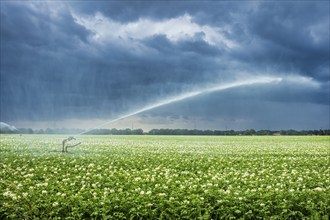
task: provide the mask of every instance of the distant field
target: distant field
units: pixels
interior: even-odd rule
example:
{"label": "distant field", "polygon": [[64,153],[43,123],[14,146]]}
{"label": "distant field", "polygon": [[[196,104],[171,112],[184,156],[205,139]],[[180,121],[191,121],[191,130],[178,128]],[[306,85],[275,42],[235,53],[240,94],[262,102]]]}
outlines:
{"label": "distant field", "polygon": [[241,218],[248,219],[290,219],[328,219],[330,214],[330,136],[268,137],[255,136],[229,137],[219,136],[215,137],[197,136],[78,136],[82,144],[66,153],[54,152],[61,150],[61,141],[67,136],[51,135],[1,135],[0,150],[0,219],[43,219],[47,218],[88,219],[92,218],[105,219],[233,219]]}

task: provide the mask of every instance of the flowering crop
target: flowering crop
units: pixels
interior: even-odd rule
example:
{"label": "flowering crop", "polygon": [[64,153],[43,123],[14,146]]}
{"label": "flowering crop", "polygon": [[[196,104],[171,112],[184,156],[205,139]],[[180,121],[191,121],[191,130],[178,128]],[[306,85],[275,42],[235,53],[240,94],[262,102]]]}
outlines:
{"label": "flowering crop", "polygon": [[68,154],[51,151],[55,149],[61,150],[61,140],[65,137],[54,135],[1,135],[0,151],[1,155],[0,166],[0,219],[64,218],[71,219],[142,219],[235,219],[239,218],[250,219],[301,219],[305,218],[320,219],[327,219],[330,213],[330,186],[329,137],[235,137],[159,136],[80,136],[82,144]]}

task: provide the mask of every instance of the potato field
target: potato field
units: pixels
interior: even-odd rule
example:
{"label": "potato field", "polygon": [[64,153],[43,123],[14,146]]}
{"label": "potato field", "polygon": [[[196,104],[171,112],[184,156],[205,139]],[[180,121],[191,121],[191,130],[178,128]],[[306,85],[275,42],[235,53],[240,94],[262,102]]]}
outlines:
{"label": "potato field", "polygon": [[75,148],[68,148],[69,153],[62,153],[62,140],[67,136],[53,135],[1,135],[0,152],[0,219],[328,219],[330,214],[330,137],[310,136],[232,136],[113,136],[94,136],[82,135],[77,138],[83,143]]}

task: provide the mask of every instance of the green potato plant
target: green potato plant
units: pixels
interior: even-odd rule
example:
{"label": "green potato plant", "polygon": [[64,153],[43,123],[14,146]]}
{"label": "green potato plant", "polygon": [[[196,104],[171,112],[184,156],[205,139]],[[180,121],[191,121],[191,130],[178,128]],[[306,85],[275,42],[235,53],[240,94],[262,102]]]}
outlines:
{"label": "green potato plant", "polygon": [[72,149],[70,154],[60,153],[62,136],[58,135],[1,135],[0,151],[1,155],[0,166],[0,219],[328,219],[330,212],[330,180],[329,137],[308,136],[300,137],[270,137],[156,136],[90,136],[86,135],[79,137],[82,143],[79,147]]}

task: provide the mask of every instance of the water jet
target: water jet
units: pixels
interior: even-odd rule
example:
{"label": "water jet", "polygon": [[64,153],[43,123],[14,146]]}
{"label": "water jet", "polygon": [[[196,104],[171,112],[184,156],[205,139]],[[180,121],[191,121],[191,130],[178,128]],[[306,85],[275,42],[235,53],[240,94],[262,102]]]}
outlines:
{"label": "water jet", "polygon": [[207,88],[203,88],[196,90],[184,93],[171,97],[165,99],[160,101],[153,104],[148,105],[142,108],[132,112],[123,115],[111,120],[105,122],[97,126],[75,135],[76,136],[80,135],[85,134],[93,130],[101,128],[107,125],[140,113],[160,107],[166,105],[176,102],[177,102],[190,98],[203,94],[215,92],[238,87],[247,86],[258,84],[263,84],[274,83],[282,81],[282,78],[274,77],[256,77],[258,78],[237,81],[219,85],[213,86]]}

